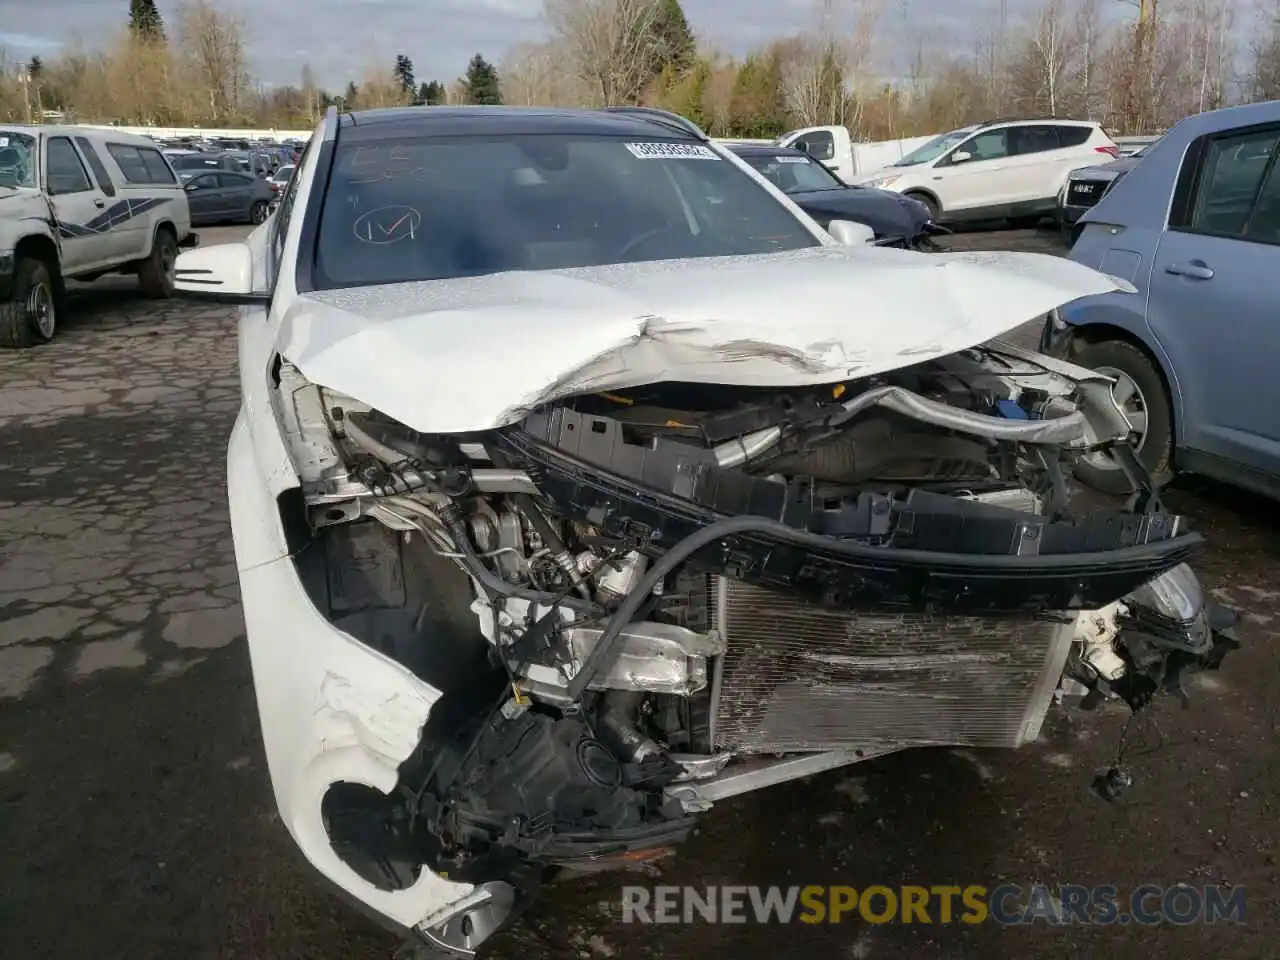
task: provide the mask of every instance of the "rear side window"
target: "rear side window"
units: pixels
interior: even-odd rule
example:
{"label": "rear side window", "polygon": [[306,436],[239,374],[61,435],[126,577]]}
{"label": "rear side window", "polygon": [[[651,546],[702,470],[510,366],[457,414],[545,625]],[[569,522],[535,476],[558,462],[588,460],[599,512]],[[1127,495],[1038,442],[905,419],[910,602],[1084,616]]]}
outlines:
{"label": "rear side window", "polygon": [[172,185],[176,183],[176,178],[158,150],[150,148],[118,143],[108,143],[106,147],[120,168],[126,182],[132,185]]}
{"label": "rear side window", "polygon": [[138,151],[149,176],[148,182],[154,184],[163,184],[172,185],[176,183],[176,178],[160,152],[152,148],[139,147]]}
{"label": "rear side window", "polygon": [[1093,133],[1092,128],[1084,126],[1066,125],[1057,127],[1059,144],[1063,148],[1079,146],[1085,144]]}
{"label": "rear side window", "polygon": [[1275,231],[1275,225],[1269,223],[1275,218],[1277,200],[1274,170],[1277,145],[1280,141],[1280,128],[1262,128],[1206,138],[1193,146],[1184,160],[1184,167],[1170,220],[1171,229],[1218,236],[1262,240]]}
{"label": "rear side window", "polygon": [[1048,125],[1014,127],[1009,129],[1010,155],[1017,156],[1044,152],[1059,149],[1060,143],[1057,127]]}
{"label": "rear side window", "polygon": [[226,188],[242,188],[253,182],[253,178],[239,174],[233,173],[218,173],[219,186]]}
{"label": "rear side window", "polygon": [[108,196],[116,196],[116,190],[110,175],[90,141],[84,137],[76,137],[75,141],[89,165],[101,189]]}

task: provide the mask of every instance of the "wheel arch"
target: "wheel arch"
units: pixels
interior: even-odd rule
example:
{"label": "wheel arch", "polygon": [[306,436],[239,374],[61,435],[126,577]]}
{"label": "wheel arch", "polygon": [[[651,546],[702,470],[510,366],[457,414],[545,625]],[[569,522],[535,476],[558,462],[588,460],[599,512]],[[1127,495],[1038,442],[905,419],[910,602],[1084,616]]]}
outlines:
{"label": "wheel arch", "polygon": [[945,213],[945,208],[935,192],[926,187],[921,187],[913,186],[902,191],[902,196],[907,196],[918,195],[929,200],[937,211],[939,215]]}
{"label": "wheel arch", "polygon": [[1078,351],[1078,345],[1118,341],[1123,342],[1135,348],[1150,361],[1160,377],[1169,403],[1173,440],[1171,459],[1176,461],[1177,452],[1182,436],[1183,415],[1181,394],[1164,358],[1141,338],[1125,327],[1104,320],[1073,325],[1069,350],[1069,359],[1074,359]]}
{"label": "wheel arch", "polygon": [[24,258],[28,257],[38,259],[45,263],[48,268],[55,287],[55,295],[61,300],[65,294],[65,281],[61,268],[60,249],[54,238],[44,233],[34,233],[23,236],[14,246],[14,258]]}

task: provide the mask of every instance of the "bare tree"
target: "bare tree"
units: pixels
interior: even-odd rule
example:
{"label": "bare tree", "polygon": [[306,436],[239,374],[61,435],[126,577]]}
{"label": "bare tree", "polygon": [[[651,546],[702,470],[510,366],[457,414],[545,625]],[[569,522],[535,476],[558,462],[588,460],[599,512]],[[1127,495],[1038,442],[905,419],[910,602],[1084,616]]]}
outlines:
{"label": "bare tree", "polygon": [[661,51],[660,40],[655,29],[660,9],[658,0],[546,0],[546,15],[555,38],[562,42],[565,59],[562,68],[581,83],[584,99],[593,106],[612,106],[636,103],[653,75]]}
{"label": "bare tree", "polygon": [[533,106],[538,105],[572,105],[581,101],[574,88],[579,85],[566,75],[563,65],[568,58],[565,41],[557,39],[534,44],[522,44],[510,49],[498,67],[504,102],[513,105]]}
{"label": "bare tree", "polygon": [[1280,0],[1272,0],[1271,8],[1259,11],[1259,21],[1251,47],[1252,67],[1248,85],[1248,95],[1255,100],[1280,99]]}
{"label": "bare tree", "polygon": [[788,42],[784,48],[783,90],[788,109],[801,126],[845,124],[857,128],[861,110],[861,98],[857,96],[858,83],[866,72],[876,25],[882,8],[878,0],[822,0],[815,12],[815,23],[811,28]]}
{"label": "bare tree", "polygon": [[248,80],[243,21],[236,15],[223,12],[210,0],[188,0],[179,8],[177,33],[191,78],[207,99],[207,117],[216,121],[234,117],[239,110]]}
{"label": "bare tree", "polygon": [[1067,0],[1046,0],[1026,26],[1024,38],[1010,66],[1010,94],[1013,101],[1026,112],[1055,117],[1062,114],[1068,98],[1067,91],[1073,59],[1080,47],[1067,6]]}

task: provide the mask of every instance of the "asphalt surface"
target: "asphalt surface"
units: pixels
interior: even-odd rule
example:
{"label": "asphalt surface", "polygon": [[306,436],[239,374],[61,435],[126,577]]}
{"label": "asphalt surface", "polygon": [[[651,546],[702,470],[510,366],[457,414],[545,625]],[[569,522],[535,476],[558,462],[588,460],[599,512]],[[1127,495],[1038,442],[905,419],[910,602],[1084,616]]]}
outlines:
{"label": "asphalt surface", "polygon": [[[0,958],[236,958],[240,960],[375,960],[387,957],[395,941],[330,894],[298,854],[277,819],[261,749],[227,521],[222,457],[237,403],[234,330],[230,310],[143,301],[123,278],[76,290],[73,314],[54,344],[0,355]],[[1209,536],[1198,570],[1219,599],[1240,609],[1242,646],[1219,672],[1194,679],[1189,708],[1167,699],[1129,734],[1134,787],[1115,805],[1096,799],[1088,786],[1112,762],[1125,719],[1123,711],[1055,715],[1041,742],[1018,752],[916,751],[726,801],[704,817],[698,834],[653,876],[609,874],[560,880],[488,954],[510,960],[747,957],[1059,960],[1064,957],[1274,959],[1280,926],[1277,808],[1280,663],[1280,510],[1269,502],[1194,479],[1179,484],[1169,499]],[[1003,882],[1114,884],[1123,895],[1142,883],[1245,886],[1244,925],[1070,928],[900,924],[632,926],[617,921],[622,883],[705,884],[997,885]],[[956,247],[1054,250],[1052,233],[967,233]],[[204,230],[205,243],[236,232]]]}

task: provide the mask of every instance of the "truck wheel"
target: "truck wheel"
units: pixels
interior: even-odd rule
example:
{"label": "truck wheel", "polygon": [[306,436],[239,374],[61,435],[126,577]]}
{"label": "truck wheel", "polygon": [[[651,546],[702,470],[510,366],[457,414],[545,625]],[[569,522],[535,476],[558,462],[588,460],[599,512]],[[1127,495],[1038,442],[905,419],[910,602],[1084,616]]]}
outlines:
{"label": "truck wheel", "polygon": [[941,213],[941,210],[937,202],[930,196],[924,193],[913,191],[908,191],[904,195],[922,203],[928,208],[930,216],[930,220],[936,223]]}
{"label": "truck wheel", "polygon": [[[1157,484],[1167,483],[1172,477],[1173,424],[1170,400],[1161,373],[1151,359],[1137,347],[1125,341],[1111,340],[1082,344],[1071,361],[1114,378],[1116,399],[1133,424],[1137,459],[1149,470]],[[1096,453],[1077,463],[1073,474],[1084,484],[1105,493],[1121,496],[1132,492],[1132,486],[1118,463],[1106,453]]]}
{"label": "truck wheel", "polygon": [[50,341],[55,334],[59,299],[56,294],[56,286],[49,267],[43,260],[20,256],[15,265],[12,294],[8,301],[0,304],[0,347],[20,348]]}
{"label": "truck wheel", "polygon": [[157,228],[150,255],[140,263],[138,272],[140,287],[145,297],[153,299],[164,299],[172,296],[175,288],[175,268],[178,251],[177,241],[171,229],[166,226]]}

